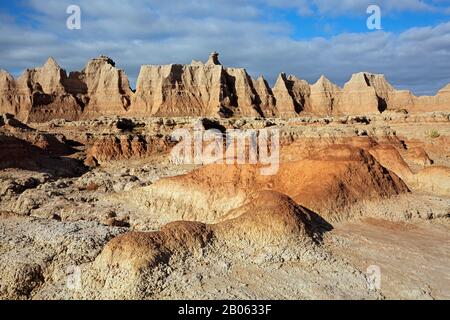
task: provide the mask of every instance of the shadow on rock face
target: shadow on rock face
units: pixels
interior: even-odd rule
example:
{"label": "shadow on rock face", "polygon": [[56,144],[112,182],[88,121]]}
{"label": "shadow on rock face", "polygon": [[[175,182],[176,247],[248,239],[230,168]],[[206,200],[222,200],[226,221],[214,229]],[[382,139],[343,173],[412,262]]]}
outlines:
{"label": "shadow on rock face", "polygon": [[86,167],[79,160],[60,156],[57,156],[58,152],[52,153],[34,145],[29,142],[12,136],[0,135],[0,144],[3,146],[0,150],[0,169],[14,168],[45,173],[48,173],[54,176],[63,177],[79,176],[87,171]]}

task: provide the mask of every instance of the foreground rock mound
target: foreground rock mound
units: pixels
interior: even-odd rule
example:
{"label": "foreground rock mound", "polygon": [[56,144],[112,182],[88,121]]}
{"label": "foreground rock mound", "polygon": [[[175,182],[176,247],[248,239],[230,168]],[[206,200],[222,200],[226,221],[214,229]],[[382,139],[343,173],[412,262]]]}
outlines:
{"label": "foreground rock mound", "polygon": [[[104,284],[100,289],[101,296],[110,297],[111,293],[116,298],[126,294],[130,297],[141,298],[150,297],[156,290],[151,280],[170,264],[172,266],[188,257],[197,256],[202,252],[227,247],[227,252],[240,251],[243,246],[251,251],[274,250],[272,254],[280,254],[288,248],[298,248],[300,251],[315,245],[313,239],[318,236],[329,227],[320,220],[317,215],[299,206],[287,196],[271,191],[265,191],[253,195],[249,202],[231,212],[226,221],[210,225],[197,222],[174,222],[162,227],[161,231],[155,232],[129,232],[115,238],[108,243],[94,262],[94,266],[86,279],[92,288]],[[116,281],[108,281],[114,278],[125,279],[120,284]]]}

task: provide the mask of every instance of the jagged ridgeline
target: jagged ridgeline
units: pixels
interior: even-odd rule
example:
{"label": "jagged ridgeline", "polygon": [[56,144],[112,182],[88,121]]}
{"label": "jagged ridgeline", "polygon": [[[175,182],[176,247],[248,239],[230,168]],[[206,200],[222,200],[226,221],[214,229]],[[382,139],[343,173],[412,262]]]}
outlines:
{"label": "jagged ridgeline", "polygon": [[52,57],[41,67],[26,70],[19,78],[15,79],[6,71],[0,69],[0,113],[9,113],[26,122],[43,122],[55,119],[75,120],[96,118],[102,116],[130,116],[139,117],[156,116],[171,117],[184,116],[235,117],[293,117],[305,115],[325,116],[334,115],[374,114],[390,110],[405,110],[409,112],[450,111],[450,84],[443,88],[434,96],[415,97],[410,91],[394,89],[386,80],[385,76],[361,72],[353,75],[342,89],[323,76],[312,85],[291,75],[280,74],[273,89],[262,76],[255,80],[251,78],[244,68],[230,68],[220,65],[218,53],[213,52],[206,63],[194,61],[189,65],[172,64],[168,65],[145,65],[141,68],[134,93],[131,89],[125,72],[116,68],[113,60],[105,56],[90,60],[82,71],[71,72],[68,76]]}

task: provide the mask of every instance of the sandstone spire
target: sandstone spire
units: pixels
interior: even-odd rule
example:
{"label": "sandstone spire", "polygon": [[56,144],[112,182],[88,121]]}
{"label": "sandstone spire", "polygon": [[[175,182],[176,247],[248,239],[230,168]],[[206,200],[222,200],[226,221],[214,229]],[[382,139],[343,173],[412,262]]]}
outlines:
{"label": "sandstone spire", "polygon": [[259,76],[255,82],[254,80],[254,85],[257,95],[258,103],[261,111],[265,117],[273,117],[277,115],[276,104],[275,97],[274,97],[271,89],[266,81],[263,76]]}
{"label": "sandstone spire", "polygon": [[350,81],[345,84],[342,94],[341,102],[337,112],[343,114],[371,114],[385,111],[387,107],[387,103],[386,99],[388,95],[388,91],[392,90],[392,88],[386,81],[383,75],[379,75],[363,72],[352,75]]}
{"label": "sandstone spire", "polygon": [[51,55],[47,60],[45,64],[44,63],[44,68],[60,68],[60,67],[56,61]]}
{"label": "sandstone spire", "polygon": [[15,82],[13,76],[4,70],[0,70],[0,113],[4,113],[17,114],[18,112],[18,106],[15,102],[16,90],[15,86]]}
{"label": "sandstone spire", "polygon": [[292,83],[288,79],[285,73],[281,73],[278,78],[272,91],[274,96],[276,100],[276,105],[278,116],[283,117],[295,117],[297,114],[297,106],[291,94],[292,87]]}
{"label": "sandstone spire", "polygon": [[338,86],[334,84],[323,75],[322,75],[317,82],[310,86],[311,92],[310,97],[311,109],[312,113],[319,115],[331,115],[338,104],[340,99],[341,90]]}
{"label": "sandstone spire", "polygon": [[130,105],[132,93],[127,77],[123,70],[116,69],[115,63],[111,58],[102,55],[98,58],[90,60],[80,75],[82,81],[86,84],[89,101],[83,116],[89,118],[108,115],[120,115],[125,113]]}
{"label": "sandstone spire", "polygon": [[219,56],[219,54],[215,51],[210,54],[210,55],[207,62],[206,61],[206,65],[221,65],[218,58]]}

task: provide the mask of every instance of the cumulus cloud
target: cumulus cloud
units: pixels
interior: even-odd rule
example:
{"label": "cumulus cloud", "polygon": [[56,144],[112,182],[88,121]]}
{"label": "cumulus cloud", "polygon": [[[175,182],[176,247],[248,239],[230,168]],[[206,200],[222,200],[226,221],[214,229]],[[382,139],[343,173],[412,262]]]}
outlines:
{"label": "cumulus cloud", "polygon": [[[69,70],[80,70],[89,58],[104,54],[111,56],[120,68],[124,68],[133,84],[142,64],[189,63],[192,59],[204,61],[212,50],[220,51],[222,63],[229,66],[245,67],[253,77],[263,74],[272,84],[282,70],[312,82],[316,81],[322,73],[340,85],[346,82],[354,72],[365,71],[384,73],[392,83],[400,88],[408,88],[419,94],[431,94],[450,81],[450,22],[430,27],[413,28],[398,34],[385,31],[361,33],[344,33],[328,38],[319,37],[299,40],[292,37],[292,26],[284,21],[271,18],[266,9],[271,6],[270,1],[249,1],[243,6],[239,0],[195,1],[175,0],[171,1],[153,0],[110,1],[102,0],[50,0],[46,1],[26,0],[30,12],[29,23],[18,22],[14,17],[4,15],[0,17],[0,67],[17,74],[20,70],[42,64],[49,55],[54,56],[63,67]],[[65,28],[67,6],[73,3],[80,5],[82,12],[82,29],[71,31]],[[357,1],[346,0],[339,2],[350,7]],[[400,2],[413,8],[416,0]],[[441,5],[440,0],[427,3],[431,6]],[[322,1],[316,1],[318,7]]]}

